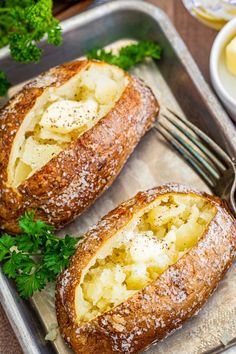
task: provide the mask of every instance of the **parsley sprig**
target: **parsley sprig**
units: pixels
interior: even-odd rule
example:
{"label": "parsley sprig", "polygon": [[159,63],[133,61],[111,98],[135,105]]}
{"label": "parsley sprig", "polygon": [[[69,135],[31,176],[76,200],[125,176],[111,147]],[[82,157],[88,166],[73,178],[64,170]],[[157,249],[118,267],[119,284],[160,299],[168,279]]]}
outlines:
{"label": "parsley sprig", "polygon": [[38,47],[37,43],[46,35],[49,44],[60,45],[61,43],[61,29],[59,25],[59,21],[52,16],[52,7],[53,3],[52,0],[2,0],[0,6],[0,48],[8,44],[9,44],[11,54],[14,60],[25,63],[34,62],[38,62],[42,54],[42,49]]}
{"label": "parsley sprig", "polygon": [[[52,11],[53,1],[51,0],[2,0],[0,3],[0,48],[9,45],[11,55],[14,60],[23,63],[38,62],[42,55],[42,49],[37,45],[45,35],[47,38],[47,42],[56,46],[60,45],[62,40],[61,35],[61,28],[58,20],[53,17]],[[6,93],[8,88],[5,81],[0,80],[0,94],[2,95]],[[4,75],[2,71],[0,71],[0,75]]]}
{"label": "parsley sprig", "polygon": [[101,60],[111,64],[116,65],[120,67],[125,70],[126,70],[144,60],[144,58],[149,57],[155,59],[160,59],[162,50],[159,44],[152,41],[143,40],[143,41],[138,42],[121,48],[118,54],[113,54],[112,51],[108,51],[104,49],[94,49],[87,53],[88,59],[92,59]]}
{"label": "parsley sprig", "polygon": [[5,233],[0,238],[0,262],[2,262],[2,267],[3,271],[9,278],[13,278],[16,282],[17,289],[21,297],[26,298],[32,296],[35,291],[42,290],[48,282],[54,281],[56,277],[64,268],[68,266],[70,257],[74,254],[77,244],[81,237],[75,238],[67,235],[63,238],[59,238],[55,236],[53,227],[40,220],[34,220],[34,212],[26,212],[19,220],[19,225],[23,233],[14,237]]}

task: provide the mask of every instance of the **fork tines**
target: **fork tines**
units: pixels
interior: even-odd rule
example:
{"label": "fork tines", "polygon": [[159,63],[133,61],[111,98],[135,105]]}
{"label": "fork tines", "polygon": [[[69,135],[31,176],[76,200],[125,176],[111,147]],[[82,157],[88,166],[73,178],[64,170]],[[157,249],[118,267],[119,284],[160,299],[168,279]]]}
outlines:
{"label": "fork tines", "polygon": [[162,113],[160,119],[156,124],[155,127],[159,132],[184,158],[196,171],[205,181],[211,188],[215,186],[221,177],[229,167],[230,159],[228,155],[211,139],[191,122],[181,117],[171,110],[166,108]]}

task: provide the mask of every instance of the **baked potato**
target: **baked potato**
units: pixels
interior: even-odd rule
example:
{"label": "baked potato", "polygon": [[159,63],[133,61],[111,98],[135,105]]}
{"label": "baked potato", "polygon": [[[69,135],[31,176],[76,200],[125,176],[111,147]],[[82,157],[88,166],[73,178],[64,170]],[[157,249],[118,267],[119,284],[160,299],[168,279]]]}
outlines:
{"label": "baked potato", "polygon": [[125,202],[112,211],[86,233],[71,261],[70,265],[58,278],[56,289],[56,308],[59,327],[63,337],[76,353],[137,353],[148,347],[152,343],[163,339],[199,310],[216,287],[219,281],[232,263],[236,250],[236,227],[235,220],[220,199],[177,184],[168,184],[144,192],[140,192],[132,199]]}
{"label": "baked potato", "polygon": [[140,80],[130,75],[117,67],[103,62],[81,60],[68,63],[54,68],[29,83],[17,94],[10,101],[0,112],[0,228],[4,229],[9,232],[18,232],[18,217],[27,210],[34,209],[36,218],[43,220],[59,228],[69,222],[87,208],[114,180],[139,140],[152,125],[157,115],[159,108],[157,101],[149,88]]}

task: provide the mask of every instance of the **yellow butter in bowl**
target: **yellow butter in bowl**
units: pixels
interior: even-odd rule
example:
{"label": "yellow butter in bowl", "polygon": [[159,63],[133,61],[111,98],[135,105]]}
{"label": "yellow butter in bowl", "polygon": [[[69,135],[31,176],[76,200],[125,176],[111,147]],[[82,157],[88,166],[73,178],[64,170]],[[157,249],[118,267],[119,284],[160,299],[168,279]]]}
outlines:
{"label": "yellow butter in bowl", "polygon": [[226,61],[227,67],[230,73],[236,76],[236,35],[227,46],[226,49]]}

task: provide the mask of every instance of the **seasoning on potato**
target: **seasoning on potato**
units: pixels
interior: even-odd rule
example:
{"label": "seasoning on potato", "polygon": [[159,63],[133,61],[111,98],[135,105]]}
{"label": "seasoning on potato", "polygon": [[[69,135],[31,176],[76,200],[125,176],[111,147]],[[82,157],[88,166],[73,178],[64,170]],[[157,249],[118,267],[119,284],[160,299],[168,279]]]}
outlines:
{"label": "seasoning on potato", "polygon": [[145,86],[143,82],[117,67],[103,62],[83,60],[61,65],[52,69],[28,84],[17,94],[10,101],[0,112],[1,127],[0,144],[0,159],[1,163],[0,182],[0,228],[10,232],[19,232],[18,219],[27,210],[34,210],[36,219],[40,219],[58,228],[71,221],[93,203],[98,196],[111,185],[142,136],[150,129],[156,118],[159,110],[158,102],[149,88]]}
{"label": "seasoning on potato", "polygon": [[170,184],[139,193],[133,198],[123,203],[107,215],[86,233],[67,269],[63,271],[57,282],[56,299],[57,318],[62,335],[76,353],[138,353],[154,342],[162,339],[179,327],[202,307],[226,271],[232,263],[236,253],[236,227],[235,220],[220,199],[178,184]]}

